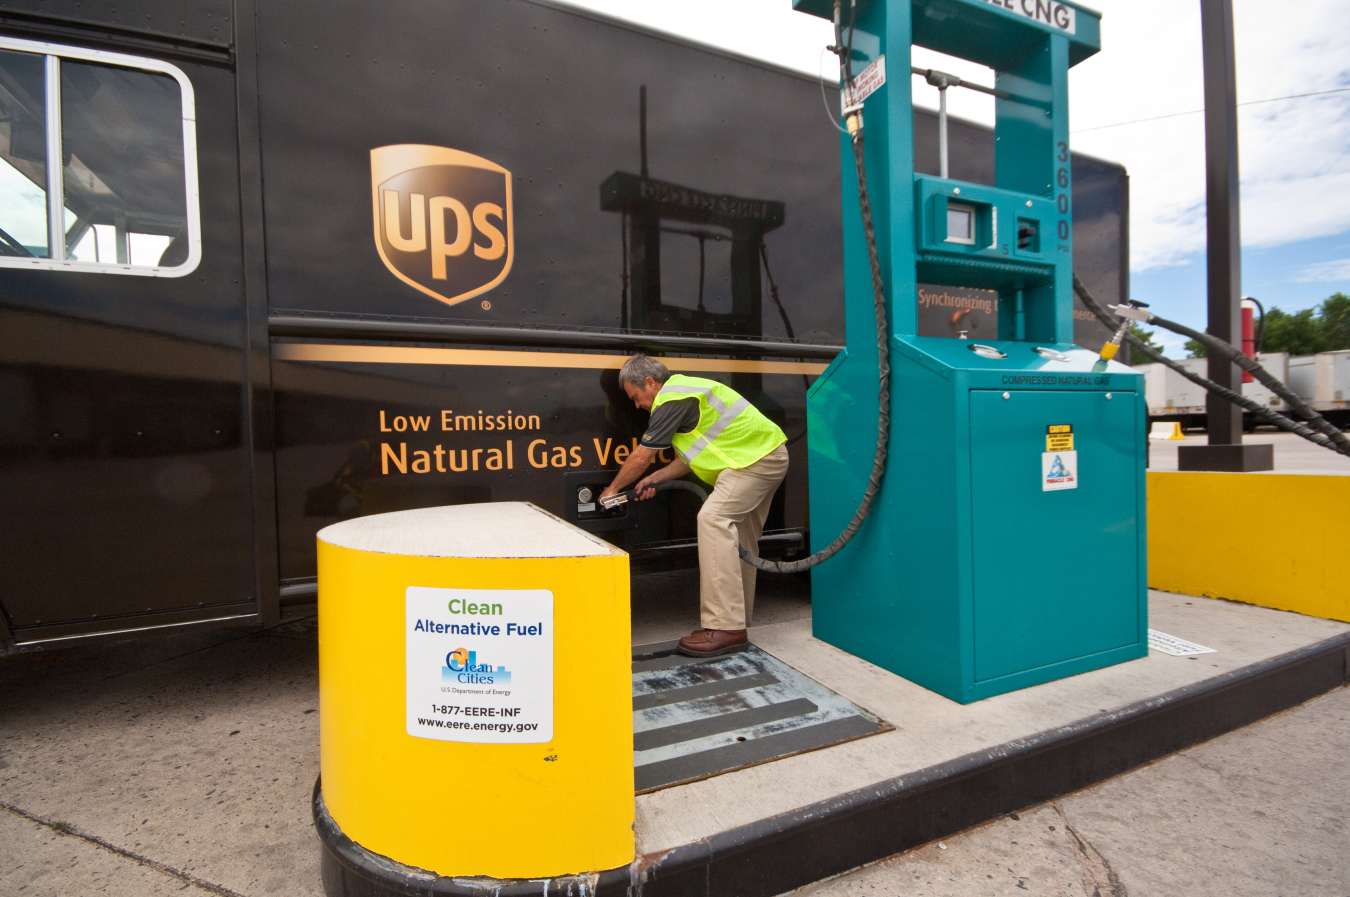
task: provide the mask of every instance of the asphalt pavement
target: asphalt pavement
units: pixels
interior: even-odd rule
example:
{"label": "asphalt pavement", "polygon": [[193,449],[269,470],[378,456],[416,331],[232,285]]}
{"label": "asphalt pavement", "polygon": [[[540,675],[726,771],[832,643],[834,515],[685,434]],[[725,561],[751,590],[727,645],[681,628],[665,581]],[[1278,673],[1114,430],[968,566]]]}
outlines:
{"label": "asphalt pavement", "polygon": [[1350,688],[1342,688],[1291,710],[1066,797],[991,822],[794,893],[800,897],[1024,897],[1035,895],[1071,897],[1313,897],[1347,897],[1350,887]]}
{"label": "asphalt pavement", "polygon": [[0,894],[60,897],[101,894],[131,897],[160,893],[236,895],[321,895],[319,847],[310,816],[310,793],[319,770],[316,625],[310,619],[264,631],[215,630],[83,646],[0,659]]}

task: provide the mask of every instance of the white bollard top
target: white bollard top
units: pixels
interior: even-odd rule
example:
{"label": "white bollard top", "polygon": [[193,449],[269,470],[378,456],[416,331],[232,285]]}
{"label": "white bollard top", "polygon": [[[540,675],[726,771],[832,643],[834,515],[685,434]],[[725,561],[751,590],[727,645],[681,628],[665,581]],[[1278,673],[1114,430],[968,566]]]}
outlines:
{"label": "white bollard top", "polygon": [[367,552],[413,556],[473,558],[544,558],[623,555],[620,549],[527,502],[498,502],[432,507],[360,517],[325,527],[317,533],[317,538],[334,546]]}

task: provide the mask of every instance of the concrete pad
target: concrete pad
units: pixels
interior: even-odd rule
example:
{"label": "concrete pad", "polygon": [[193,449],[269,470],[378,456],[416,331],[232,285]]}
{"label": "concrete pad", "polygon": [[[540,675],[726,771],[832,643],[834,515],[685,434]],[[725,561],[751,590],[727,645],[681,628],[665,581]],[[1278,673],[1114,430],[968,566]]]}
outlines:
{"label": "concrete pad", "polygon": [[[261,632],[229,630],[187,631],[134,639],[112,639],[0,658],[0,801],[47,822],[66,821],[79,831],[247,897],[277,894],[322,895],[318,847],[310,814],[311,791],[319,771],[316,620],[311,619]],[[682,636],[698,626],[698,575],[695,569],[635,577],[634,641],[644,643]],[[777,621],[810,616],[809,582],[804,579],[765,589],[761,618]],[[22,884],[32,893],[81,894],[55,864],[33,880],[6,862],[0,864],[0,893],[12,893]]]}
{"label": "concrete pad", "polygon": [[61,833],[10,812],[0,811],[0,880],[6,893],[28,897],[69,897],[73,895],[102,894],[111,897],[142,897],[146,895],[187,895],[191,897],[221,894],[218,889],[204,888],[155,867],[115,853],[73,835]]}
{"label": "concrete pad", "polygon": [[1115,711],[1189,685],[1193,685],[1334,636],[1350,633],[1350,625],[1240,604],[1151,591],[1149,627],[1216,649],[1217,653],[1185,658],[1152,653],[1145,658],[962,706],[811,637],[810,620],[798,620],[752,629],[752,640],[763,649],[896,727],[895,731],[638,797],[637,811],[639,854],[654,854],[934,766],[982,750],[990,749]]}
{"label": "concrete pad", "polygon": [[[646,645],[680,638],[701,626],[699,610],[699,571],[694,568],[635,576],[632,592],[633,645]],[[762,627],[798,620],[809,620],[811,615],[811,589],[809,575],[770,576],[760,575],[758,593],[753,612],[752,627]]]}
{"label": "concrete pad", "polygon": [[1350,689],[1340,689],[1298,708],[1161,761],[1135,774],[1119,777],[1061,801],[1065,812],[1085,838],[1099,846],[1124,884],[1134,893],[1176,893],[1196,897],[1224,897],[1236,893],[1308,895],[1350,893],[1350,826]]}

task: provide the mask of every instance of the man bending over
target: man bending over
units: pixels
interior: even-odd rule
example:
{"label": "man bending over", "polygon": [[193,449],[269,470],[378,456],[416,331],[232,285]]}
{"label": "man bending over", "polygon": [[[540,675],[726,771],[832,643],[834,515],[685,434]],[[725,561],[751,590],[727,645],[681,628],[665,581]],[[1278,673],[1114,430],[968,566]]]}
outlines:
{"label": "man bending over", "polygon": [[[680,478],[691,471],[714,488],[698,514],[698,545],[702,627],[679,641],[678,650],[687,656],[706,657],[735,651],[748,644],[747,630],[753,609],[757,569],[739,560],[738,544],[755,553],[776,490],[787,474],[789,457],[784,432],[735,391],[714,380],[672,374],[660,361],[639,353],[625,362],[618,376],[622,387],[638,408],[652,412],[643,439],[599,498],[615,495],[636,481],[636,499],[645,500],[655,496],[654,484]],[[643,477],[660,451],[672,447],[677,457],[667,465]]]}

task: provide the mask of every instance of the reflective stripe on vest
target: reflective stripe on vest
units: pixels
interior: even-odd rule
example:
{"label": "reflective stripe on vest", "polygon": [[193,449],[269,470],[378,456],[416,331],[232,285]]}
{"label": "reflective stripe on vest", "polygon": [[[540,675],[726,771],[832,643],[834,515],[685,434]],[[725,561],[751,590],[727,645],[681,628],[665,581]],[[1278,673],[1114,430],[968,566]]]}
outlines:
{"label": "reflective stripe on vest", "polygon": [[[699,477],[709,483],[715,482],[721,470],[730,468],[737,469],[747,467],[787,441],[781,429],[765,417],[746,399],[727,387],[714,381],[674,374],[663,386],[653,403],[653,410],[667,401],[684,398],[696,398],[699,402],[699,423],[692,432],[674,435],[671,446]],[[723,435],[732,424],[739,424],[731,434]]]}
{"label": "reflective stripe on vest", "polygon": [[703,435],[697,438],[687,451],[689,457],[696,457],[703,451],[750,405],[749,401],[742,397],[725,410],[719,412],[719,416],[708,429],[704,431]]}

